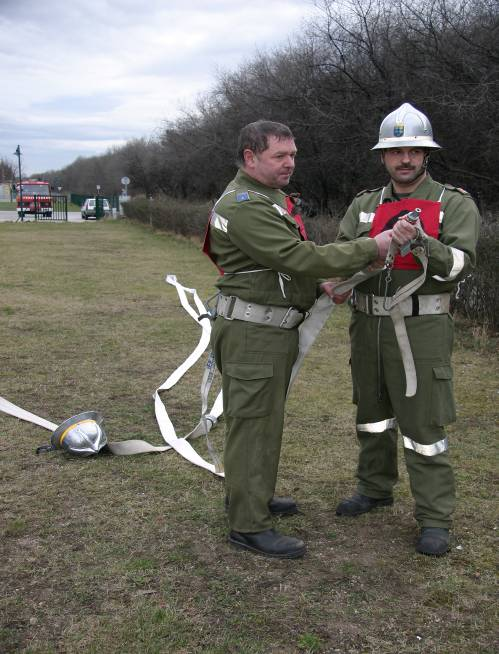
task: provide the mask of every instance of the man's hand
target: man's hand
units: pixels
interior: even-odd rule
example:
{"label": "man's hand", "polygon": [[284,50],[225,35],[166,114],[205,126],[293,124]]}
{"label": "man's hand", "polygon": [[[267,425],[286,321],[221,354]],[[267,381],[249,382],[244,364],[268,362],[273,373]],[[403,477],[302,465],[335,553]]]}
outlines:
{"label": "man's hand", "polygon": [[388,230],[380,233],[375,236],[374,239],[376,242],[378,249],[378,260],[380,259],[384,261],[388,252],[392,237],[392,230]]}
{"label": "man's hand", "polygon": [[414,224],[412,224],[403,218],[396,222],[392,230],[393,238],[394,242],[400,246],[416,238],[418,232]]}
{"label": "man's hand", "polygon": [[339,278],[335,278],[321,283],[320,286],[321,290],[328,295],[335,304],[341,304],[345,302],[351,295],[351,290],[341,294],[334,294],[334,288],[340,284],[343,280]]}

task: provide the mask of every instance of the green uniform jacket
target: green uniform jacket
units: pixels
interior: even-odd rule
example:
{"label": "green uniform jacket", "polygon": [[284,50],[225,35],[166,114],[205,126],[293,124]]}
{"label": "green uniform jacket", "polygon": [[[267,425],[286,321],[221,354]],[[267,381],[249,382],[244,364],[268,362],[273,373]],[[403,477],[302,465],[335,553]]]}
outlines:
{"label": "green uniform jacket", "polygon": [[279,306],[293,306],[301,310],[308,310],[317,298],[317,279],[338,276],[349,276],[377,258],[377,246],[374,239],[362,238],[353,243],[318,245],[310,241],[302,241],[295,221],[286,211],[285,195],[282,191],[264,186],[240,169],[235,178],[229,185],[213,209],[210,224],[210,251],[217,264],[224,269],[225,274],[219,278],[216,285],[224,295],[235,295],[243,300]]}
{"label": "green uniform jacket", "polygon": [[[407,197],[441,202],[441,217],[439,239],[428,237],[428,249],[429,259],[426,281],[416,292],[421,295],[450,292],[459,281],[465,277],[475,263],[475,251],[479,226],[479,212],[471,196],[464,190],[436,182],[427,174],[426,178],[414,192]],[[363,191],[356,196],[347,211],[341,223],[337,241],[344,242],[368,235],[372,224],[372,219],[382,197],[383,202],[393,202],[399,199],[393,192],[391,182],[387,187]],[[388,295],[393,295],[398,288],[406,284],[420,274],[420,270],[392,270],[392,283],[388,290]],[[384,274],[372,278],[357,287],[362,293],[384,294]],[[360,220],[361,214],[365,220]]]}

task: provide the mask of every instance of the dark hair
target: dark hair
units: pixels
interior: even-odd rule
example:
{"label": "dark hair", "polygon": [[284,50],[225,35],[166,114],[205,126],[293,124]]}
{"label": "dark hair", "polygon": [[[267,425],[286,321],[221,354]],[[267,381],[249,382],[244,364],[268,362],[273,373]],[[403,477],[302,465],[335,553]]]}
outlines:
{"label": "dark hair", "polygon": [[260,153],[264,151],[268,148],[268,136],[275,136],[278,140],[287,139],[295,139],[289,127],[281,123],[261,119],[243,127],[240,132],[238,142],[236,164],[241,167],[244,163],[244,150],[248,149],[256,153]]}

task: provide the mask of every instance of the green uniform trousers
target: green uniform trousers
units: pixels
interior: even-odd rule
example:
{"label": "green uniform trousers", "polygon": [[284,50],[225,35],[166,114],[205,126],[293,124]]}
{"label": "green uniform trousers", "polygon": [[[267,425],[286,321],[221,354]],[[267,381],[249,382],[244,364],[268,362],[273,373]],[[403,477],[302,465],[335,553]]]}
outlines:
{"label": "green uniform trousers", "polygon": [[357,432],[360,448],[357,476],[359,493],[375,498],[385,498],[391,496],[398,478],[397,455],[397,426],[402,433],[405,459],[415,504],[415,519],[424,527],[449,527],[455,504],[455,488],[453,471],[449,460],[444,426],[455,420],[455,409],[452,386],[451,356],[453,341],[453,322],[449,314],[409,317],[405,321],[417,372],[417,394],[411,398],[405,397],[405,376],[391,318],[370,316],[355,310],[350,327],[352,354],[353,401],[357,406]]}
{"label": "green uniform trousers", "polygon": [[231,321],[219,316],[216,320],[212,331],[211,342],[218,368],[222,374],[223,406],[226,424],[224,461],[226,492],[229,499],[228,520],[232,530],[249,533],[262,531],[272,527],[272,518],[267,505],[274,494],[280,454],[286,394],[293,365],[298,353],[298,328],[288,330],[235,320]]}

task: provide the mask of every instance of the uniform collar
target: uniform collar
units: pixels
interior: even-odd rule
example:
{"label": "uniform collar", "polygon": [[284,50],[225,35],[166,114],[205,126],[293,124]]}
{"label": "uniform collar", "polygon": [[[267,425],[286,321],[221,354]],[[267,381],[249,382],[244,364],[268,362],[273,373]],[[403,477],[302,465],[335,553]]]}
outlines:
{"label": "uniform collar", "polygon": [[[434,187],[435,183],[429,174],[427,173],[425,178],[417,188],[409,195],[404,195],[404,197],[408,197],[422,199],[428,199],[431,194]],[[400,199],[394,191],[391,180],[388,185],[385,186],[382,192],[383,194],[383,202],[392,202]]]}

